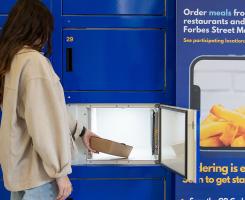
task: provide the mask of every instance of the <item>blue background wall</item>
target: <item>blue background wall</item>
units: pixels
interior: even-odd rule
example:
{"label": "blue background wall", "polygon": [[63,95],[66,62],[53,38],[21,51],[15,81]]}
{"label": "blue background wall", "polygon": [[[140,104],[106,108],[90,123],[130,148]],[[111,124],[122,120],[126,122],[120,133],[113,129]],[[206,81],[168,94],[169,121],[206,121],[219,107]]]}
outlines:
{"label": "blue background wall", "polygon": [[[55,18],[55,30],[53,40],[54,51],[51,59],[56,72],[60,76],[65,92],[67,103],[163,103],[175,106],[175,2],[170,0],[166,1],[162,0],[144,0],[140,1],[134,0],[83,0],[77,1],[73,0],[53,1],[45,0],[45,4],[50,8]],[[86,166],[82,167],[74,166],[71,177],[74,188],[73,199],[86,199],[94,200],[100,198],[109,200],[116,199],[124,199],[133,200],[137,198],[144,200],[161,200],[165,198],[174,199],[174,174],[159,165],[154,166]],[[14,3],[14,0],[0,0],[0,28],[4,23],[8,12]],[[0,199],[9,199],[9,193],[4,190],[0,181]]]}

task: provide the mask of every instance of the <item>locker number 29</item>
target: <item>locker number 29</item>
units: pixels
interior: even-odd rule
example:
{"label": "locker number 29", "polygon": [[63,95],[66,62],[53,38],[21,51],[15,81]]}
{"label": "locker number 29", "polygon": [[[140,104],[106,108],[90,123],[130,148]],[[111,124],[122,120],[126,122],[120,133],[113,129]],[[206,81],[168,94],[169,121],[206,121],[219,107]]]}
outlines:
{"label": "locker number 29", "polygon": [[73,41],[74,43],[74,37],[70,36],[66,37],[66,42],[72,43]]}

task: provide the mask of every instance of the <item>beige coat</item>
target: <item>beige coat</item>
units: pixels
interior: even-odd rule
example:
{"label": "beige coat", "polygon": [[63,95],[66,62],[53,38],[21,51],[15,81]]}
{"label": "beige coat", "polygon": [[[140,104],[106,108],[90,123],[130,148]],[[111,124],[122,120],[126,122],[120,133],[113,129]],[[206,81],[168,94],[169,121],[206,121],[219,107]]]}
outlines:
{"label": "beige coat", "polygon": [[81,126],[77,126],[76,121],[70,119],[67,113],[64,96],[64,92],[58,77],[55,73],[48,59],[38,52],[24,47],[15,57],[12,63],[10,72],[6,74],[2,110],[2,120],[0,132],[0,161],[3,172],[5,187],[11,191],[20,191],[36,187],[53,180],[58,177],[61,177],[71,173],[71,149],[74,144],[71,138],[71,133],[81,131]]}

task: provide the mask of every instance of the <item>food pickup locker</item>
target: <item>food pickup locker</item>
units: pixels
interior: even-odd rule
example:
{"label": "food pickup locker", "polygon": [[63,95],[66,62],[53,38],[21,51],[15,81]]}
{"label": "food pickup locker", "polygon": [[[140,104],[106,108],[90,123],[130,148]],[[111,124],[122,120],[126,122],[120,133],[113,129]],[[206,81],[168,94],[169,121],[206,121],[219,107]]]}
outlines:
{"label": "food pickup locker", "polygon": [[[175,107],[175,74],[176,70],[175,61],[175,2],[168,0],[76,0],[50,1],[50,8],[55,18],[55,29],[53,41],[53,54],[51,59],[55,69],[60,78],[65,90],[65,95],[69,111],[73,116],[102,137],[131,145],[135,148],[128,159],[124,159],[103,154],[92,155],[80,148],[82,160],[74,164],[71,179],[75,190],[69,199],[73,200],[88,199],[94,200],[99,198],[108,200],[117,199],[136,199],[151,200],[174,199],[175,174],[179,174],[188,179],[195,181],[198,177],[198,155],[199,111]],[[13,2],[9,2],[5,9],[10,8]]]}

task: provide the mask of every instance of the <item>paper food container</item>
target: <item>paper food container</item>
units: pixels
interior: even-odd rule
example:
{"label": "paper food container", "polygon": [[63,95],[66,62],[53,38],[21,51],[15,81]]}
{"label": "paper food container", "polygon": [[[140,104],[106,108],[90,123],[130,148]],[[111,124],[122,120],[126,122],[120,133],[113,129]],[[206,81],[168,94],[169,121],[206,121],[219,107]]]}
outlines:
{"label": "paper food container", "polygon": [[132,146],[129,146],[125,144],[120,143],[105,139],[96,137],[92,137],[91,140],[91,148],[94,150],[99,152],[108,154],[116,156],[128,158],[133,148]]}

